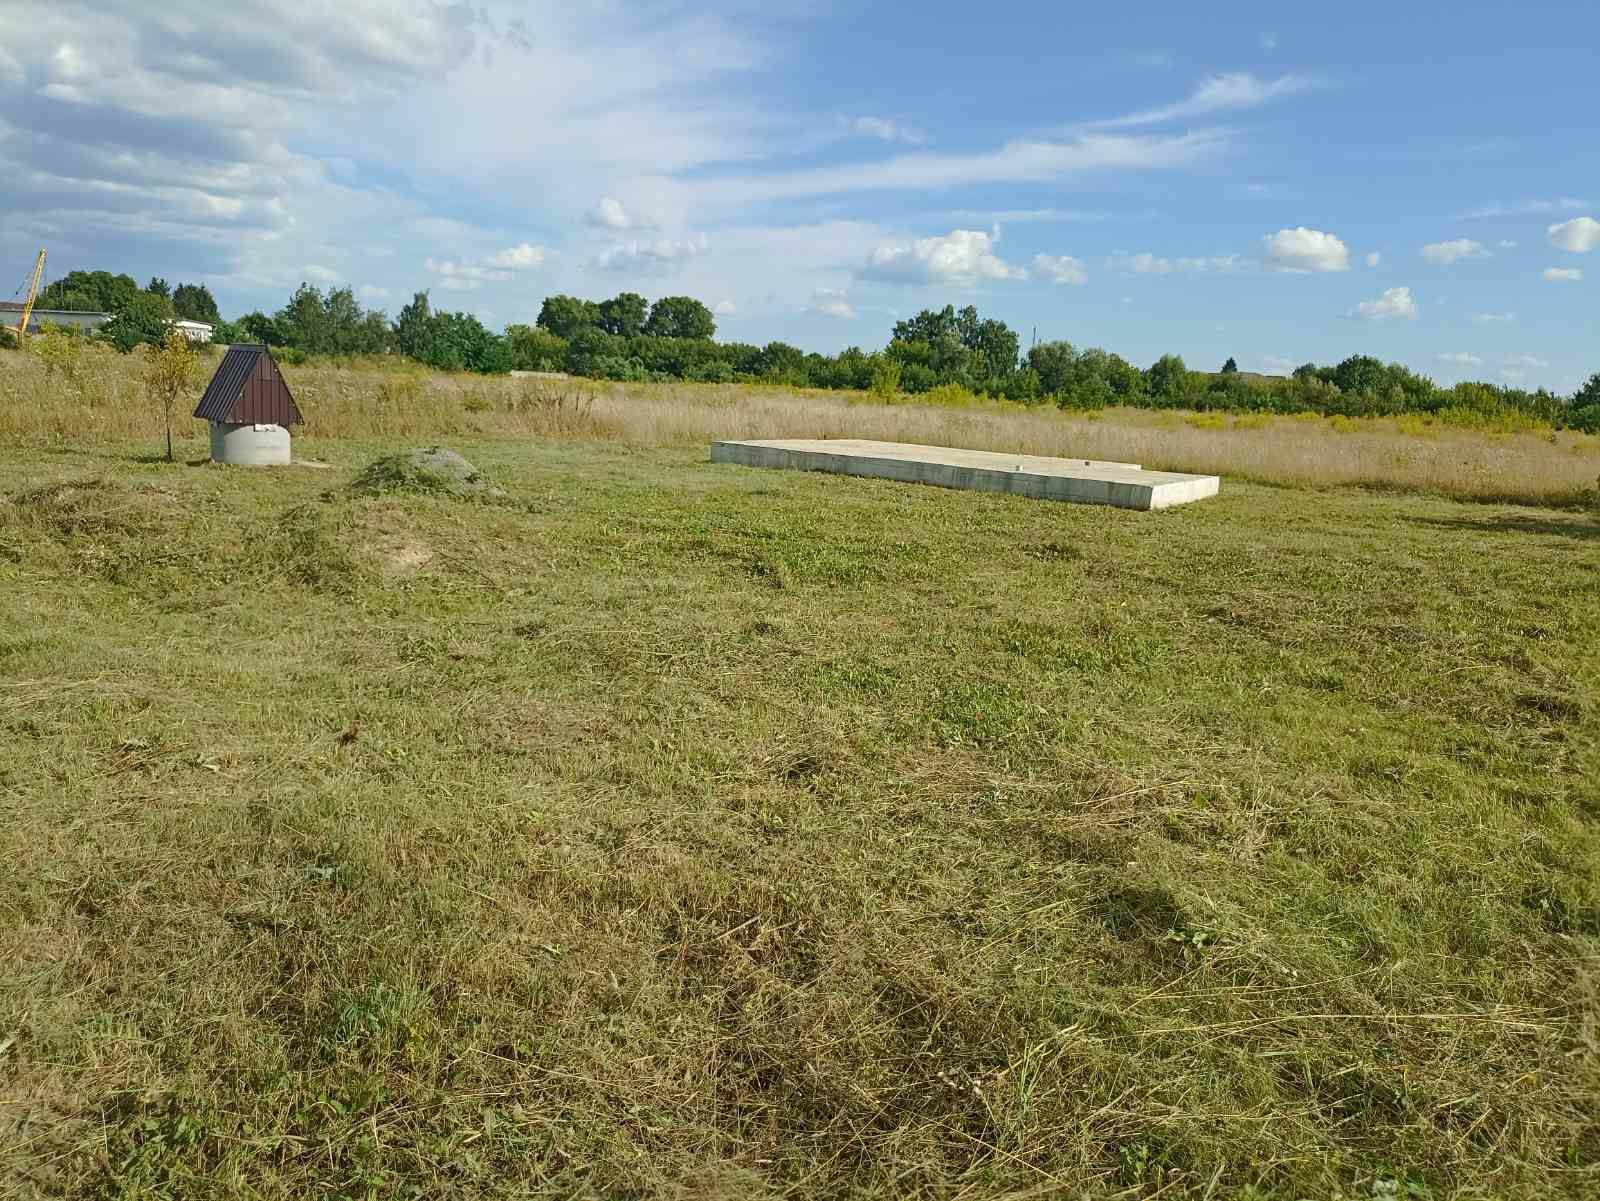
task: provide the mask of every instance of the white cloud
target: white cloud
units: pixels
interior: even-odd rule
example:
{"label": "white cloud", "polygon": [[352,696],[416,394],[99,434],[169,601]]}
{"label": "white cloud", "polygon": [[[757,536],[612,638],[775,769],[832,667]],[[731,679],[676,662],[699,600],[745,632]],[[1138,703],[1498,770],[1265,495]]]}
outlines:
{"label": "white cloud", "polygon": [[1584,278],[1582,270],[1575,268],[1548,268],[1542,274],[1543,279],[1550,282],[1578,282]]}
{"label": "white cloud", "polygon": [[341,277],[338,272],[325,266],[314,264],[309,264],[303,267],[303,273],[308,280],[323,284],[330,284],[339,281]]}
{"label": "white cloud", "polygon": [[438,276],[438,286],[444,289],[464,291],[476,290],[487,282],[500,282],[511,278],[511,273],[507,270],[476,264],[446,260],[436,260],[430,257],[424,260],[424,268]]}
{"label": "white cloud", "polygon": [[1502,362],[1504,366],[1512,368],[1544,368],[1550,365],[1547,361],[1530,354],[1508,354],[1503,357]]}
{"label": "white cloud", "polygon": [[1080,285],[1087,283],[1088,276],[1080,260],[1072,256],[1052,256],[1044,254],[1037,254],[1032,261],[1034,273],[1057,284]]}
{"label": "white cloud", "polygon": [[1182,257],[1175,259],[1157,256],[1147,252],[1129,256],[1114,257],[1108,262],[1112,267],[1139,274],[1163,275],[1177,273],[1224,273],[1238,270],[1242,264],[1238,256]]}
{"label": "white cloud", "polygon": [[737,305],[731,299],[724,299],[716,304],[713,309],[713,313],[717,316],[721,316],[725,317],[734,315],[738,312]]}
{"label": "white cloud", "polygon": [[[497,0],[471,6],[420,0],[351,0],[334,6],[308,6],[293,0],[251,0],[247,12],[205,0],[165,0],[159,5],[100,5],[84,0],[54,0],[43,6],[0,5],[0,44],[39,82],[72,89],[70,98],[31,100],[26,138],[0,137],[0,179],[6,179],[8,220],[59,221],[68,234],[49,242],[65,261],[98,262],[117,255],[168,263],[167,273],[208,279],[214,288],[276,289],[297,280],[302,263],[328,263],[359,279],[393,252],[471,267],[505,242],[503,232],[475,222],[461,239],[434,238],[412,223],[454,200],[428,188],[389,187],[316,153],[288,148],[314,126],[319,146],[361,156],[402,176],[462,179],[462,200],[492,195],[506,208],[527,203],[537,181],[538,208],[577,219],[597,195],[629,196],[641,177],[641,200],[655,200],[647,181],[711,162],[750,161],[771,139],[775,114],[724,84],[761,62],[765,50],[721,16],[684,7],[646,14],[624,5],[599,23],[580,13],[539,11],[537,58],[520,15]],[[448,113],[479,112],[470,124]],[[226,308],[244,298],[220,295]]]}
{"label": "white cloud", "polygon": [[4,47],[0,45],[0,83],[9,84],[21,84],[25,82],[25,73],[20,63]]}
{"label": "white cloud", "polygon": [[859,274],[864,279],[895,283],[945,283],[968,284],[981,280],[1011,280],[1028,278],[1025,269],[1005,262],[992,252],[999,234],[957,229],[946,235],[881,246],[872,251],[865,267]]}
{"label": "white cloud", "polygon": [[1551,200],[1530,200],[1509,204],[1491,204],[1458,215],[1456,219],[1484,219],[1579,210],[1589,207],[1588,201],[1564,197]]}
{"label": "white cloud", "polygon": [[0,45],[42,83],[29,97],[27,123],[0,140],[0,178],[6,179],[9,224],[60,222],[49,233],[52,256],[85,263],[153,258],[172,276],[207,279],[227,310],[238,304],[238,288],[284,290],[307,278],[302,265],[338,264],[337,279],[366,271],[382,240],[421,212],[423,204],[394,189],[352,187],[337,164],[288,147],[313,119],[325,143],[358,137],[340,114],[378,112],[408,89],[458,63],[472,49],[471,13],[411,2],[380,6],[359,0],[317,11],[287,0],[258,0],[248,20],[248,53],[234,12],[203,0],[169,0],[160,5],[105,6],[71,0],[39,6],[0,5]]}
{"label": "white cloud", "polygon": [[1441,353],[1436,356],[1439,361],[1456,366],[1482,366],[1483,359],[1469,352],[1448,352]]}
{"label": "white cloud", "polygon": [[1421,251],[1422,258],[1435,265],[1450,265],[1462,259],[1488,257],[1488,252],[1479,242],[1463,238],[1425,245]]}
{"label": "white cloud", "polygon": [[424,267],[438,276],[438,285],[447,290],[472,291],[487,283],[505,282],[513,278],[516,272],[532,269],[543,264],[545,260],[544,248],[524,242],[476,260],[436,260],[430,257],[425,260]]}
{"label": "white cloud", "polygon": [[513,270],[524,270],[534,268],[543,264],[545,257],[545,249],[523,242],[517,245],[501,251],[491,256],[488,261],[491,266]]}
{"label": "white cloud", "polygon": [[[609,294],[626,288],[653,295],[667,290],[700,297],[708,303],[730,297],[738,304],[741,318],[772,323],[763,338],[785,336],[777,324],[808,305],[815,286],[842,287],[874,250],[896,240],[898,232],[869,222],[831,221],[798,226],[724,225],[711,234],[708,252],[661,263],[650,259],[614,259],[610,282],[597,274],[593,256],[607,245],[603,243],[590,252],[564,256],[553,269],[547,291],[568,291],[580,295]],[[660,281],[670,274],[670,289]],[[674,234],[674,241],[684,241],[684,234]]]}
{"label": "white cloud", "polygon": [[1306,92],[1322,86],[1322,81],[1314,77],[1302,75],[1286,75],[1270,80],[1261,79],[1248,72],[1215,74],[1203,80],[1189,97],[1174,104],[1099,123],[1106,127],[1122,127],[1155,124],[1207,115],[1230,110],[1254,108],[1278,99]]}
{"label": "white cloud", "polygon": [[619,230],[630,229],[635,222],[621,202],[613,197],[607,196],[601,199],[596,207],[586,215],[586,219],[590,224],[600,228]]}
{"label": "white cloud", "polygon": [[760,174],[703,176],[683,188],[693,194],[699,212],[714,207],[738,211],[758,201],[773,201],[870,191],[923,191],[978,184],[1047,182],[1088,171],[1163,169],[1189,165],[1214,156],[1230,144],[1229,134],[1213,129],[1168,136],[1087,134],[1065,141],[1011,141],[992,151],[964,154],[909,153],[874,162]]}
{"label": "white cloud", "polygon": [[1472,323],[1483,325],[1488,324],[1509,323],[1515,320],[1514,314],[1508,313],[1478,313],[1471,316]]}
{"label": "white cloud", "polygon": [[855,319],[856,313],[849,301],[847,293],[843,290],[828,288],[818,288],[813,293],[812,300],[807,309],[808,312],[840,319]]}
{"label": "white cloud", "polygon": [[1382,257],[1380,252],[1373,251],[1367,254],[1365,259],[1366,265],[1370,268],[1375,268],[1380,265]]}
{"label": "white cloud", "polygon": [[928,138],[920,131],[889,119],[872,116],[861,116],[849,122],[849,128],[855,135],[891,142],[897,142],[915,145],[923,145]]}
{"label": "white cloud", "polygon": [[1499,248],[1505,250],[1515,249],[1518,245],[1517,242],[1509,240],[1501,240],[1498,244]]}
{"label": "white cloud", "polygon": [[1315,272],[1341,272],[1349,269],[1349,251],[1344,242],[1333,234],[1302,227],[1284,229],[1263,238],[1266,266],[1276,270],[1300,273]]}
{"label": "white cloud", "polygon": [[601,253],[595,265],[608,270],[651,269],[669,269],[691,259],[710,254],[710,242],[704,233],[696,237],[690,237],[683,240],[662,239],[651,242],[636,241],[613,247]]}
{"label": "white cloud", "polygon": [[1259,361],[1263,372],[1270,374],[1289,374],[1299,365],[1294,359],[1275,355],[1264,355]]}
{"label": "white cloud", "polygon": [[1415,318],[1418,310],[1408,287],[1397,287],[1386,290],[1378,299],[1361,302],[1347,315],[1358,319],[1373,321]]}
{"label": "white cloud", "polygon": [[1278,38],[1274,33],[1269,32],[1261,34],[1261,44],[1263,49],[1270,50],[1276,49],[1278,45]]}
{"label": "white cloud", "polygon": [[1576,253],[1587,253],[1600,245],[1600,221],[1584,216],[1566,222],[1549,226],[1547,233],[1549,241],[1557,247]]}
{"label": "white cloud", "polygon": [[358,298],[364,301],[376,301],[389,299],[391,295],[390,289],[372,285],[363,285],[357,291]]}
{"label": "white cloud", "polygon": [[51,57],[51,79],[57,83],[71,84],[89,79],[94,73],[92,65],[79,49],[73,44],[62,42]]}

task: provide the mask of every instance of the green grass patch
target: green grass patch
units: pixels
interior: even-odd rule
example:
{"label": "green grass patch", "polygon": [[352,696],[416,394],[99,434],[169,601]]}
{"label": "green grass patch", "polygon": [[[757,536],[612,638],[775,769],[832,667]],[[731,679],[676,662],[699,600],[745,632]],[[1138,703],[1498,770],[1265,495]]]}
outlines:
{"label": "green grass patch", "polygon": [[427,490],[345,487],[383,447],[326,442],[331,471],[184,468],[108,452],[11,454],[0,469],[0,1007],[0,1190],[23,1196],[140,1197],[1592,1197],[1600,1183],[1600,657],[1600,530],[1588,515],[1363,492],[1228,484],[1218,499],[1154,515],[705,463],[703,453],[501,441],[458,446],[516,501],[468,505]]}

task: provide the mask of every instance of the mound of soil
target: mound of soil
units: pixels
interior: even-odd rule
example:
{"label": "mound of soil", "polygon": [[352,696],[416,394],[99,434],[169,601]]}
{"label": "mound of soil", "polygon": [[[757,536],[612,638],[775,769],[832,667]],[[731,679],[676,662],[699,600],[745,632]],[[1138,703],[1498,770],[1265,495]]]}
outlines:
{"label": "mound of soil", "polygon": [[464,499],[498,498],[506,495],[505,491],[486,479],[471,462],[455,451],[438,446],[415,449],[380,458],[364,469],[350,484],[351,491],[364,496],[395,492],[417,492],[443,495]]}

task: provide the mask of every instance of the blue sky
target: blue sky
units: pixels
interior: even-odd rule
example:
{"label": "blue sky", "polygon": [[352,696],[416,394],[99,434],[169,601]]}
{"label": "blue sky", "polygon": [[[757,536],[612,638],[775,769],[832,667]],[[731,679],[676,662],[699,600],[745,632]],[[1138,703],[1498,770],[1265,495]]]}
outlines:
{"label": "blue sky", "polygon": [[49,247],[52,273],[91,266],[209,282],[227,314],[279,306],[299,281],[354,286],[367,304],[394,312],[418,288],[495,326],[533,319],[545,294],[691,293],[718,307],[721,336],[824,350],[882,345],[895,318],[931,305],[971,303],[1031,336],[1106,346],[1143,365],[1169,350],[1206,369],[1233,355],[1247,369],[1275,371],[1362,351],[1401,361],[1444,382],[1476,377],[1571,390],[1600,366],[1600,71],[1600,9],[1591,4],[1430,6],[1352,3],[1308,17],[1278,5],[1115,4],[1086,15],[1059,4],[438,4],[426,1],[54,3],[0,3],[0,172],[9,192],[0,221],[0,277],[24,277],[38,244]]}

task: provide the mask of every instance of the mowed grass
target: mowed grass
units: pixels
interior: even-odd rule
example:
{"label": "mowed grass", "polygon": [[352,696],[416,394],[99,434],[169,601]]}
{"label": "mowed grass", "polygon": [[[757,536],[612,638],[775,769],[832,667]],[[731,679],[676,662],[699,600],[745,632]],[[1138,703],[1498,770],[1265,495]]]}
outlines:
{"label": "mowed grass", "polygon": [[165,466],[116,446],[0,457],[0,1193],[97,1197],[1586,1198],[1600,1190],[1600,524],[1583,513],[1227,482],[1219,499],[1155,515],[706,463],[700,450],[502,440],[455,444],[510,493],[502,504],[344,490],[380,446],[323,441],[330,470]]}

